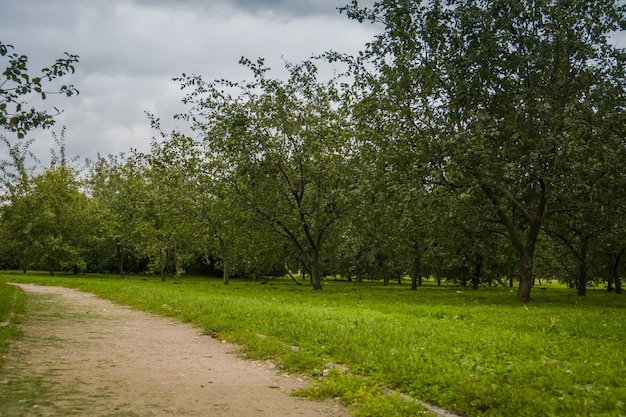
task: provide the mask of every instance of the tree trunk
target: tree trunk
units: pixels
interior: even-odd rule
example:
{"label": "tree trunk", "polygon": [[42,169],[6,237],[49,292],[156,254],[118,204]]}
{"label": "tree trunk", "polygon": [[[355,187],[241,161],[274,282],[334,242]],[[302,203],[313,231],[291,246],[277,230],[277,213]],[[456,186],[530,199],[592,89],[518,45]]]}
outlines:
{"label": "tree trunk", "polygon": [[220,237],[220,247],[222,259],[223,281],[224,285],[229,285],[230,271],[229,248],[225,241]]}
{"label": "tree trunk", "polygon": [[475,254],[474,273],[472,277],[472,289],[477,290],[479,289],[480,282],[480,278],[482,271],[483,262],[484,256],[481,254],[477,253]]}
{"label": "tree trunk", "polygon": [[166,280],[166,276],[167,256],[167,250],[163,249],[165,250],[161,250],[159,262],[160,270],[161,282],[165,282]]}
{"label": "tree trunk", "polygon": [[319,253],[317,249],[312,249],[310,257],[310,266],[311,282],[314,290],[322,290],[320,272],[319,257]]}
{"label": "tree trunk", "polygon": [[517,294],[518,299],[527,304],[530,300],[530,294],[532,286],[533,260],[533,250],[526,248],[520,255],[520,281]]}
{"label": "tree trunk", "polygon": [[626,251],[626,249],[622,249],[618,254],[613,254],[612,257],[613,263],[612,261],[611,269],[612,281],[614,285],[614,290],[616,294],[622,294],[622,286],[619,271],[619,267],[622,256]]}
{"label": "tree trunk", "polygon": [[116,249],[118,264],[118,272],[120,276],[124,276],[123,257],[123,251],[121,245],[119,241],[117,241],[116,244]]}
{"label": "tree trunk", "polygon": [[183,272],[182,267],[182,262],[180,258],[177,254],[174,254],[175,262],[175,282],[177,283],[180,279],[181,276]]}
{"label": "tree trunk", "polygon": [[[534,214],[528,213],[522,216],[527,224],[527,233],[521,233],[519,225],[505,208],[509,204],[516,206],[521,206],[521,202],[504,192],[497,186],[493,186],[486,182],[481,182],[481,187],[491,201],[501,222],[506,229],[509,238],[518,255],[520,266],[520,281],[517,294],[518,299],[525,303],[530,302],[530,293],[532,285],[533,263],[535,246],[543,223],[548,214],[546,199],[546,186],[541,178],[534,185],[535,197],[537,205]],[[475,172],[477,180],[482,180],[483,176],[479,170]],[[503,195],[508,204],[502,204],[500,200]]]}
{"label": "tree trunk", "polygon": [[421,262],[420,258],[417,254],[413,259],[413,263],[411,273],[411,290],[417,290],[418,285],[421,285]]}
{"label": "tree trunk", "polygon": [[285,263],[285,268],[287,273],[294,282],[298,285],[302,285],[302,283],[298,281],[298,279],[293,275],[289,269],[288,265],[286,264]]}
{"label": "tree trunk", "polygon": [[577,286],[577,296],[586,296],[587,272],[587,267],[585,262],[581,260],[579,267],[576,288]]}
{"label": "tree trunk", "polygon": [[578,296],[586,296],[587,280],[587,268],[589,260],[589,254],[588,256],[589,248],[589,236],[581,236],[581,244],[579,257],[578,274],[576,283],[577,293]]}

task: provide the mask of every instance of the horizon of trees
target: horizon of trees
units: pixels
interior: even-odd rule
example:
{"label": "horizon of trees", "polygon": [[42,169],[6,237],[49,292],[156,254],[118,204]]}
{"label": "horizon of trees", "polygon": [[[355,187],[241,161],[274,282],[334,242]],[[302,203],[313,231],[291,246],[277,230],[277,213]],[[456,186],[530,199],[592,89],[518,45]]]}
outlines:
{"label": "horizon of trees", "polygon": [[[11,159],[3,162],[3,203],[0,209],[0,266],[7,268],[127,273],[147,271],[179,279],[187,268],[222,270],[225,285],[232,275],[288,274],[305,271],[314,290],[322,289],[323,276],[333,275],[355,280],[380,279],[385,285],[408,275],[415,290],[426,276],[472,286],[518,283],[517,298],[527,303],[536,277],[567,282],[582,296],[592,282],[606,282],[609,290],[620,293],[626,243],[626,171],[626,136],[625,51],[609,44],[607,35],[626,26],[626,9],[614,1],[524,1],[473,0],[442,2],[378,2],[371,8],[361,8],[356,0],[341,10],[354,20],[380,22],[385,29],[356,57],[332,53],[296,64],[286,63],[287,78],[275,79],[263,60],[241,59],[252,75],[246,82],[207,81],[197,74],[178,77],[189,110],[175,117],[187,122],[196,137],[161,131],[157,117],[148,115],[157,134],[149,151],[99,157],[82,168],[66,157],[62,134],[49,166],[40,171],[29,169],[29,140],[14,143],[3,137]],[[39,114],[49,128],[54,120],[35,110],[3,119],[2,125],[20,136],[39,124],[31,116]],[[71,61],[59,61],[58,77],[73,71],[74,55]],[[329,79],[319,77],[320,65],[335,65],[335,75]],[[13,103],[25,95],[17,87],[13,96],[0,97],[0,102]],[[4,72],[6,80],[30,79]]]}

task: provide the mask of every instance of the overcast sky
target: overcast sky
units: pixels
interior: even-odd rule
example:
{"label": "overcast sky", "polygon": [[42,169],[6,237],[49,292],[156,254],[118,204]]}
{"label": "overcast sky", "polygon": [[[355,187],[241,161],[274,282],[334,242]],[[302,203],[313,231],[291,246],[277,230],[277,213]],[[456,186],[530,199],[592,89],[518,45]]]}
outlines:
{"label": "overcast sky", "polygon": [[[66,126],[65,138],[68,154],[93,159],[98,154],[116,154],[134,148],[147,151],[153,133],[144,112],[149,111],[160,117],[167,131],[178,126],[170,117],[184,108],[180,101],[182,93],[172,78],[183,74],[201,74],[205,79],[224,78],[235,80],[251,79],[249,72],[237,62],[243,56],[254,59],[264,56],[267,65],[278,70],[283,67],[283,59],[294,63],[328,50],[357,53],[374,34],[377,28],[350,20],[335,8],[347,4],[350,0],[3,0],[0,15],[0,41],[15,46],[15,52],[28,56],[31,76],[66,52],[81,56],[76,72],[67,80],[80,90],[80,95],[70,98],[53,97],[43,102],[47,107],[58,106],[64,110],[52,131],[59,133]],[[49,156],[49,148],[55,146],[49,131],[36,130],[30,135],[37,140],[31,148],[44,162]],[[0,147],[0,159],[7,153]],[[14,141],[14,136],[0,132]]]}
{"label": "overcast sky", "polygon": [[[328,50],[356,53],[374,36],[378,28],[368,23],[358,24],[337,11],[337,7],[347,4],[350,0],[0,0],[0,41],[15,46],[15,52],[29,56],[31,74],[52,63],[65,52],[80,55],[77,72],[67,80],[80,89],[80,95],[72,98],[52,97],[44,102],[47,107],[58,106],[64,110],[53,130],[58,133],[66,125],[65,135],[68,154],[93,159],[98,154],[115,154],[135,148],[146,152],[153,135],[144,111],[152,112],[161,118],[165,131],[178,127],[171,116],[184,110],[180,86],[171,79],[182,74],[201,74],[205,79],[224,78],[235,80],[250,79],[250,73],[237,62],[243,56],[253,59],[264,56],[267,65],[277,70],[283,68],[283,59],[295,63]],[[32,149],[45,163],[54,144],[50,131],[35,130],[31,135],[37,139]],[[617,42],[619,47],[626,47],[626,40],[622,31]],[[0,160],[6,157],[5,149],[0,147]],[[361,0],[361,4],[370,4],[374,1]],[[14,135],[4,134],[14,140]]]}

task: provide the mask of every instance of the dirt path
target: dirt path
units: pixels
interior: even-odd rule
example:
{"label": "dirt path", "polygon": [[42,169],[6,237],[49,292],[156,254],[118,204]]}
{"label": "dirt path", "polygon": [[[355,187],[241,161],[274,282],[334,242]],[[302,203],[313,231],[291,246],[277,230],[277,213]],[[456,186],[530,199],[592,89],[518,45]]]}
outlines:
{"label": "dirt path", "polygon": [[263,362],[246,361],[233,354],[236,347],[202,335],[193,327],[168,319],[113,304],[89,294],[65,288],[28,285],[20,285],[27,293],[29,307],[22,328],[25,336],[13,346],[0,379],[0,416],[108,416],[112,417],[177,416],[233,416],[238,417],[257,416],[348,417],[347,411],[334,402],[320,403],[289,396],[292,390],[306,385],[306,381],[294,376],[279,374]]}

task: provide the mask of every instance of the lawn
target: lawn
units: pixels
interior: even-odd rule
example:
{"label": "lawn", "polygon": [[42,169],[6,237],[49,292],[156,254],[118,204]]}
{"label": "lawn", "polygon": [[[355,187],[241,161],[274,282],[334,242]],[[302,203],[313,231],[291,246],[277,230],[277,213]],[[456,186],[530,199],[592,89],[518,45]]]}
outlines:
{"label": "lawn", "polygon": [[23,293],[17,287],[7,284],[0,278],[0,370],[2,367],[5,359],[5,355],[11,342],[20,336],[20,333],[17,326],[20,322],[25,306],[25,298]]}
{"label": "lawn", "polygon": [[[379,283],[326,282],[323,291],[317,292],[284,279],[257,281],[234,280],[226,287],[217,279],[185,277],[180,284],[162,283],[156,278],[103,276],[55,277],[6,273],[0,276],[0,281],[36,282],[78,288],[118,302],[192,323],[211,335],[241,344],[243,353],[251,358],[272,360],[287,370],[319,376],[320,382],[302,394],[313,398],[340,397],[352,406],[356,416],[421,416],[421,407],[406,402],[406,395],[469,416],[626,416],[626,297],[591,288],[586,297],[577,297],[574,292],[555,284],[544,285],[545,290],[534,289],[529,305],[520,304],[509,287],[482,288],[476,291],[460,287],[427,285],[412,292],[407,284],[384,287]],[[391,391],[405,396],[388,396]]]}

